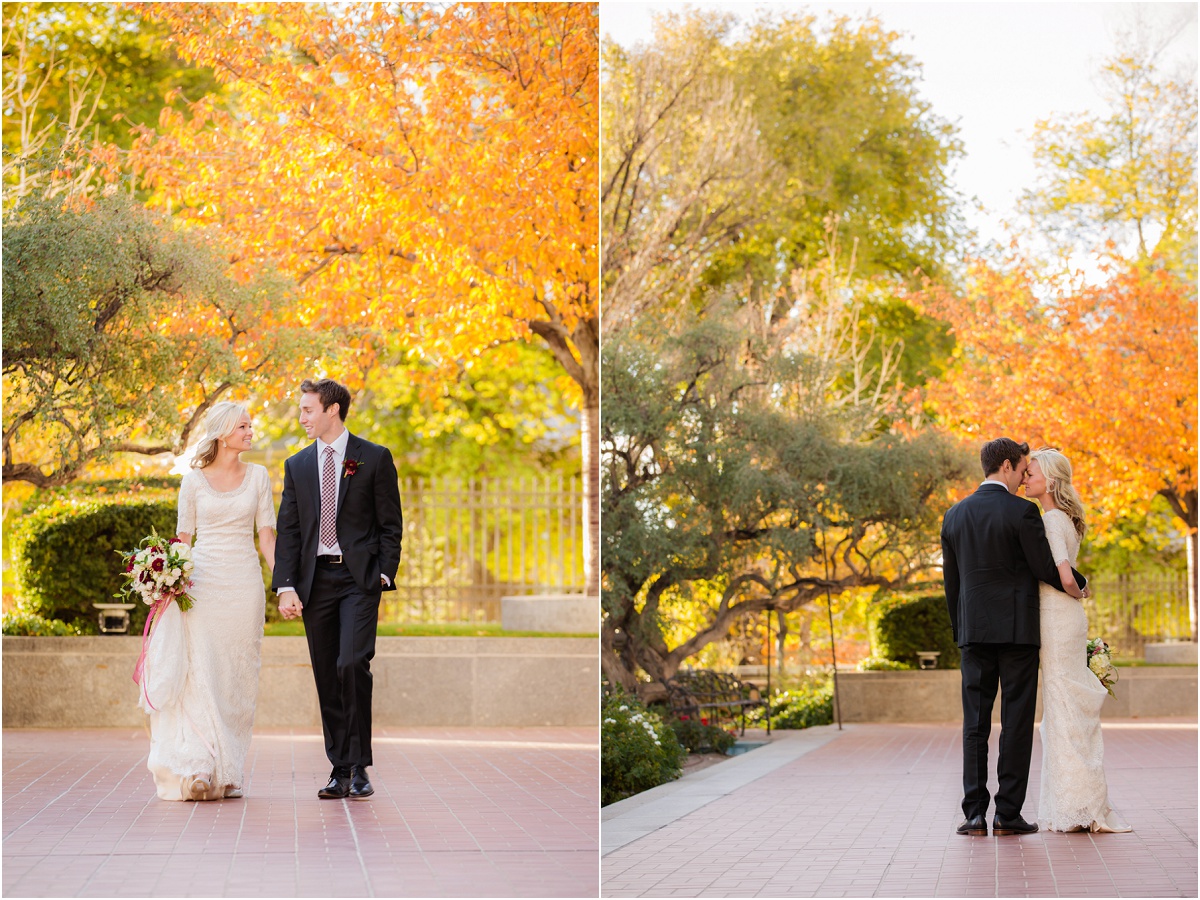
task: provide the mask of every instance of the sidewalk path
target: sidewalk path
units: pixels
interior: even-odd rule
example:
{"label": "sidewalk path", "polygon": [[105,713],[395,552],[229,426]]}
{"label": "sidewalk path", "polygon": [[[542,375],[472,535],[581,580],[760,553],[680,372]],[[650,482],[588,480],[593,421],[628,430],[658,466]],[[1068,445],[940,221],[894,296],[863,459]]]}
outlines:
{"label": "sidewalk path", "polygon": [[315,795],[330,773],[319,731],[271,730],[255,733],[247,762],[246,799],[206,803],[159,802],[145,764],[149,736],[142,729],[5,730],[3,734],[3,896],[8,897],[152,897],[183,896],[290,897],[519,896],[595,897],[598,889],[598,733],[592,728],[425,728],[377,730],[373,741],[376,764],[370,771],[376,793],[370,801],[320,801]]}
{"label": "sidewalk path", "polygon": [[[1103,722],[1110,800],[1135,830],[1131,835],[1039,834],[1016,837],[963,837],[953,832],[961,817],[961,731],[956,725],[862,724],[775,733],[771,744],[603,809],[602,896],[607,897],[934,897],[1197,897],[1197,726],[1195,720],[1120,720]],[[1039,791],[1041,744],[1036,739],[1025,817],[1035,817]],[[997,736],[993,730],[991,756],[993,771]]]}

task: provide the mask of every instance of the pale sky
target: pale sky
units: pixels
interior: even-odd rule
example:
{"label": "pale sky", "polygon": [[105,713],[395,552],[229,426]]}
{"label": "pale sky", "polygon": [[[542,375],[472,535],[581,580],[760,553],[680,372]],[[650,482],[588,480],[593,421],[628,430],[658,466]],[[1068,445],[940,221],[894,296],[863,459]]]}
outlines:
{"label": "pale sky", "polygon": [[[853,3],[792,3],[778,2],[696,2],[688,5],[752,18],[758,9],[806,9],[819,15],[828,12],[856,17],[876,13],[888,29],[904,33],[898,46],[923,66],[922,93],[938,115],[957,125],[966,153],[953,170],[954,185],[968,200],[963,209],[968,221],[985,241],[1004,238],[1001,221],[1016,219],[1015,204],[1022,190],[1033,185],[1035,176],[1029,139],[1037,120],[1059,114],[1103,109],[1096,73],[1100,62],[1113,50],[1117,33],[1132,26],[1136,6],[1149,22],[1165,22],[1181,16],[1191,19],[1167,50],[1168,62],[1196,68],[1197,27],[1195,3],[921,3],[899,2]],[[651,12],[685,7],[681,2],[629,2],[602,0],[601,32],[625,46],[652,38]],[[971,198],[977,198],[983,209],[974,209]]]}

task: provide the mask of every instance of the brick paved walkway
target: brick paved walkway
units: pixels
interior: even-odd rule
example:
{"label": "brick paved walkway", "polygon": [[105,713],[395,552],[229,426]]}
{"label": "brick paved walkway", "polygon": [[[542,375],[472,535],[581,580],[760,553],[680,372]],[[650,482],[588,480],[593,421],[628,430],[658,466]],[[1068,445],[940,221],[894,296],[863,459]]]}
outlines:
{"label": "brick paved walkway", "polygon": [[[963,837],[953,832],[961,817],[961,730],[955,725],[849,725],[839,734],[834,726],[780,734],[776,742],[603,810],[602,897],[648,896],[777,897],[1057,897],[1197,897],[1197,731],[1196,722],[1122,720],[1103,722],[1110,800],[1135,830],[1131,835],[1039,834],[1017,837]],[[1025,816],[1036,815],[1041,748],[1036,742]]]}
{"label": "brick paved walkway", "polygon": [[255,734],[247,763],[246,799],[206,803],[171,803],[157,800],[145,762],[149,739],[142,730],[3,731],[3,896],[8,897],[137,897],[198,896],[279,897],[520,896],[596,897],[599,877],[598,733],[586,728],[417,728],[377,730],[374,742],[373,799],[361,802],[317,800],[329,770],[319,732],[269,730]]}

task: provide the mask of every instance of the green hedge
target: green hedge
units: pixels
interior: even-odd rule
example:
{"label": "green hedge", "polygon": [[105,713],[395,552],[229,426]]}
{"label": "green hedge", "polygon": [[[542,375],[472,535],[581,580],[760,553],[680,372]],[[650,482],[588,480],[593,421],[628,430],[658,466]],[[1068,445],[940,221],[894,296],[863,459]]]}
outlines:
{"label": "green hedge", "polygon": [[871,656],[859,661],[856,668],[860,671],[886,671],[909,670],[916,668],[912,665],[880,656]]}
{"label": "green hedge", "polygon": [[[787,730],[798,730],[816,726],[832,724],[834,720],[832,678],[807,681],[793,689],[775,692],[770,702],[770,721],[772,729]],[[760,726],[765,726],[766,710],[761,708],[752,711],[748,717],[751,721]]]}
{"label": "green hedge", "polygon": [[62,501],[82,501],[86,499],[100,499],[112,502],[116,499],[170,499],[177,495],[180,482],[180,476],[155,476],[151,477],[90,480],[78,480],[62,486],[39,488],[33,491],[22,507],[22,513],[32,513],[42,507]]}
{"label": "green hedge", "polygon": [[4,612],[2,618],[2,631],[3,635],[28,636],[73,636],[78,633],[77,629],[61,621],[54,619],[49,619],[21,608],[8,612]]}
{"label": "green hedge", "polygon": [[[175,534],[177,514],[174,500],[105,500],[61,501],[47,505],[24,517],[12,534],[12,558],[22,610],[45,618],[64,621],[86,633],[97,633],[97,612],[91,605],[96,602],[120,602],[113,598],[123,583],[119,552],[128,552],[153,530],[166,535]],[[141,604],[131,612],[131,630],[141,631],[149,608]]]}
{"label": "green hedge", "polygon": [[944,593],[893,595],[878,603],[870,619],[870,635],[873,655],[908,664],[915,668],[918,664],[917,651],[939,651],[941,655],[937,659],[937,669],[957,669],[960,663],[960,652],[954,641]]}

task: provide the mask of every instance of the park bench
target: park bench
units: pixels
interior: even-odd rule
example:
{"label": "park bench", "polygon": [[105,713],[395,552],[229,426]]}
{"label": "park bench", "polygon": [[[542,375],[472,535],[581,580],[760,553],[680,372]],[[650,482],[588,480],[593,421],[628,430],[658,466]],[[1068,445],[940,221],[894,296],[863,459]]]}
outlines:
{"label": "park bench", "polygon": [[672,714],[681,719],[694,718],[719,727],[724,720],[732,725],[740,723],[740,734],[744,735],[747,709],[767,706],[756,686],[742,682],[732,674],[702,669],[680,671],[663,683],[667,691],[669,708]]}

